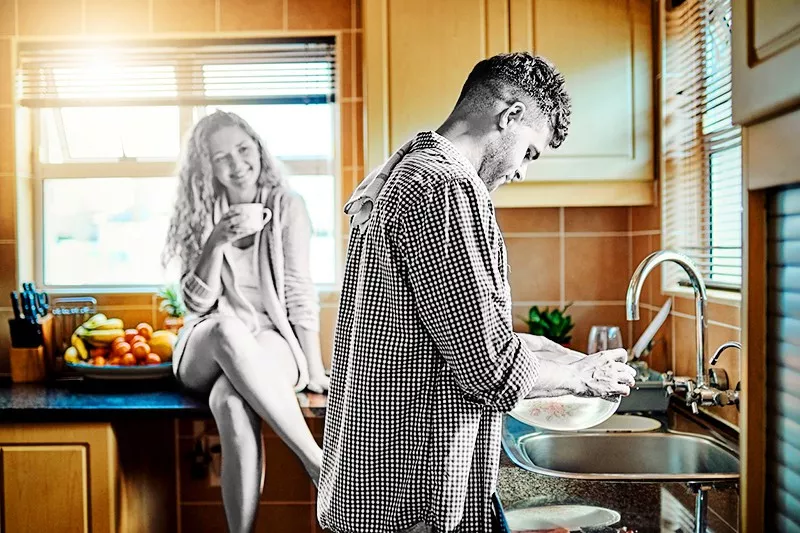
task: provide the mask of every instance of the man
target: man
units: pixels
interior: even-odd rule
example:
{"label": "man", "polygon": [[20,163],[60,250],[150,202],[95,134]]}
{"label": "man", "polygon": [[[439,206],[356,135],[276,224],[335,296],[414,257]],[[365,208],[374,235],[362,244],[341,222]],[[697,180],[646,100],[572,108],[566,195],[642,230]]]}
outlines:
{"label": "man", "polygon": [[[335,338],[332,374],[323,445],[323,464],[319,488],[318,516],[322,526],[336,533],[417,531],[486,533],[498,527],[492,508],[499,459],[501,415],[526,396],[628,394],[634,372],[624,364],[624,350],[588,356],[572,366],[551,361],[568,350],[544,339],[512,332],[511,301],[507,278],[506,251],[489,193],[504,183],[522,179],[526,166],[548,147],[558,148],[568,132],[570,105],[562,76],[544,59],[525,53],[498,55],[477,64],[468,78],[453,112],[436,132],[421,132],[359,186],[345,210],[353,216]],[[536,353],[552,352],[546,360]]]}

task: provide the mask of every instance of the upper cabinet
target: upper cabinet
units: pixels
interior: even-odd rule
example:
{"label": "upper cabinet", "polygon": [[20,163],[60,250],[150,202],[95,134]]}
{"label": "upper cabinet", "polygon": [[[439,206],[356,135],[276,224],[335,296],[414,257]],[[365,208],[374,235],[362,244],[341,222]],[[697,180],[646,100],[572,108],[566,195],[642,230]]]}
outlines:
{"label": "upper cabinet", "polygon": [[378,166],[398,147],[417,132],[438,127],[453,108],[467,75],[478,60],[501,52],[526,50],[549,58],[565,76],[573,102],[572,123],[568,137],[558,150],[549,151],[529,166],[526,181],[501,187],[493,196],[497,207],[561,205],[639,205],[651,203],[654,198],[652,4],[646,0],[427,0],[364,0],[365,47],[364,56],[366,107],[366,159],[369,169]]}
{"label": "upper cabinet", "polygon": [[454,106],[466,77],[478,60],[508,50],[508,35],[507,2],[502,0],[362,0],[365,31],[364,59],[363,63],[366,94],[366,165],[371,169],[381,164],[391,153],[419,131],[435,129],[442,123]]}
{"label": "upper cabinet", "polygon": [[732,3],[733,24],[732,91],[733,119],[735,123],[748,126],[786,112],[800,105],[800,0],[737,0]]}

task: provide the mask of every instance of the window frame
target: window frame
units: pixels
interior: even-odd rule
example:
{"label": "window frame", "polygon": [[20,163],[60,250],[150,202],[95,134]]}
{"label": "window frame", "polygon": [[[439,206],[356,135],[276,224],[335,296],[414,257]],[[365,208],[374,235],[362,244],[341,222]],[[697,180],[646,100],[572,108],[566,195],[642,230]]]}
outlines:
{"label": "window frame", "polygon": [[[41,109],[30,109],[31,176],[33,199],[33,228],[34,244],[33,255],[34,277],[38,286],[52,294],[77,294],[90,293],[123,294],[154,293],[160,289],[161,285],[126,285],[122,284],[64,285],[45,284],[45,263],[46,259],[44,229],[44,180],[64,179],[119,178],[150,178],[175,176],[180,159],[141,159],[127,157],[114,160],[86,160],[78,162],[42,163],[42,153]],[[318,158],[278,158],[287,175],[334,175],[334,196],[331,201],[340,206],[341,175],[340,152],[338,139],[340,130],[340,101],[329,102],[333,107],[333,156],[331,160]],[[334,279],[332,283],[314,283],[319,293],[334,291],[342,275],[342,239],[338,238],[341,231],[341,217],[334,216]],[[190,131],[197,117],[205,115],[205,105],[178,105],[179,111],[178,135],[182,138],[185,132]],[[62,144],[67,146],[63,128],[59,133]]]}

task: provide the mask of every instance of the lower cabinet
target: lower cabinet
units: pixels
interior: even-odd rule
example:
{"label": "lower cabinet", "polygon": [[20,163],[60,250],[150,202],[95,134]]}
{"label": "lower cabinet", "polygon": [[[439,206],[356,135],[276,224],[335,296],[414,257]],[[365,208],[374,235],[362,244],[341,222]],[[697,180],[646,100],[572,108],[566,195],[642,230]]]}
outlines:
{"label": "lower cabinet", "polygon": [[44,531],[55,533],[74,533],[84,532],[101,533],[117,531],[117,516],[116,509],[118,480],[116,439],[109,423],[67,423],[27,424],[0,425],[0,478],[2,531],[9,533]]}

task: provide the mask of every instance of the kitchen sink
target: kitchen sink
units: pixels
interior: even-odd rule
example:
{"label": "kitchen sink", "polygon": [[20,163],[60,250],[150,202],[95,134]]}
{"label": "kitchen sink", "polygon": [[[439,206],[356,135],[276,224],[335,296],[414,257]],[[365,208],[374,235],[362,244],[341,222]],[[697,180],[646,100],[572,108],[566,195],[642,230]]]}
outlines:
{"label": "kitchen sink", "polygon": [[713,439],[703,436],[669,431],[663,432],[612,434],[608,433],[550,433],[540,432],[507,417],[503,431],[503,444],[507,454],[521,468],[540,474],[571,479],[608,481],[677,482],[734,482],[738,480],[740,468],[738,455]]}

